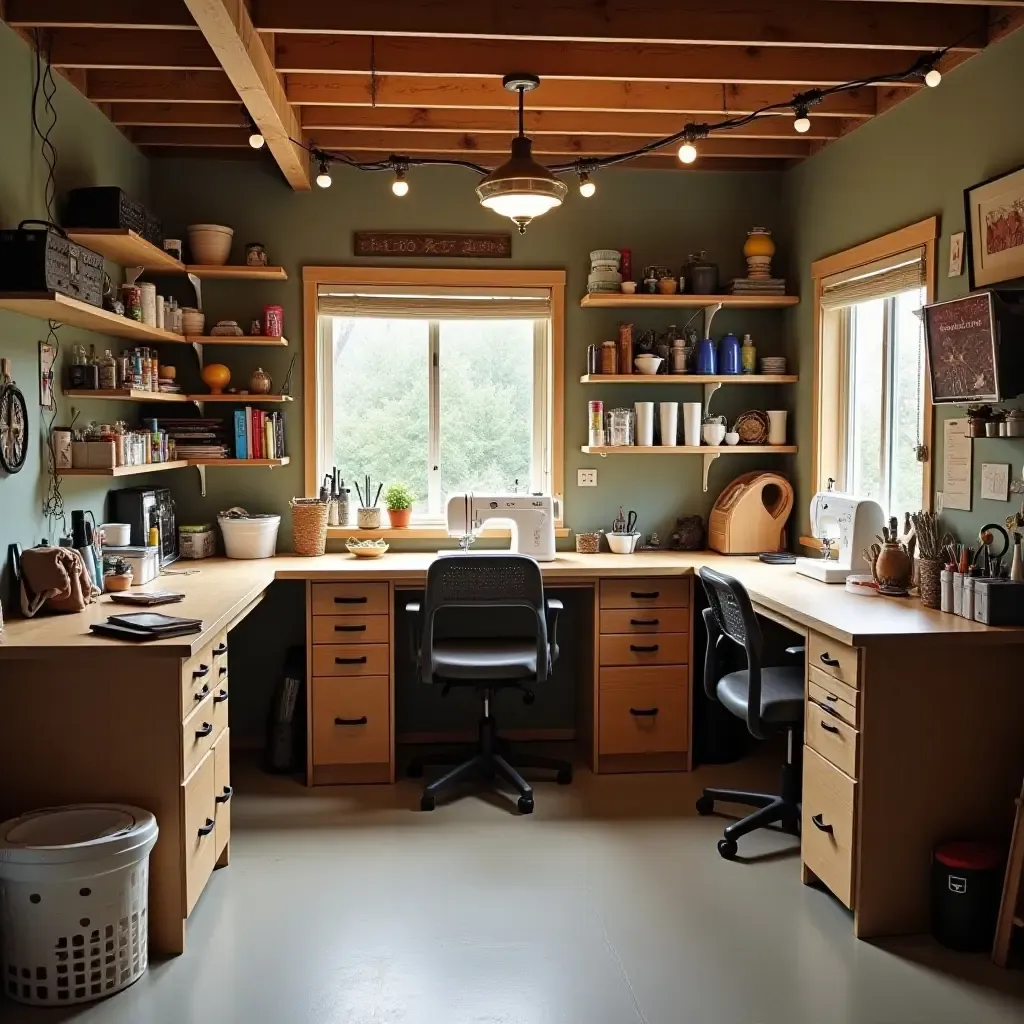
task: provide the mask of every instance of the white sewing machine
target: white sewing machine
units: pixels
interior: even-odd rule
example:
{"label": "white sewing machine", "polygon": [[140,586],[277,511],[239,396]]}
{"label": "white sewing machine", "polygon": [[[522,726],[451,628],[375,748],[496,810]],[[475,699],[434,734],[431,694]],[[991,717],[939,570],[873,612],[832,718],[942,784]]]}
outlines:
{"label": "white sewing machine", "polygon": [[[800,557],[796,559],[796,571],[825,583],[844,583],[848,575],[855,573],[870,573],[872,569],[863,555],[881,532],[884,522],[882,509],[875,501],[827,490],[816,492],[809,507],[812,535],[822,541],[822,558]],[[838,555],[834,560],[831,556],[832,543],[838,543]]]}
{"label": "white sewing machine", "polygon": [[448,535],[460,538],[460,547],[466,551],[486,525],[511,525],[510,551],[531,556],[538,561],[551,561],[555,559],[555,533],[554,526],[558,511],[557,500],[547,495],[481,495],[466,493],[451,496],[447,504],[446,514]]}

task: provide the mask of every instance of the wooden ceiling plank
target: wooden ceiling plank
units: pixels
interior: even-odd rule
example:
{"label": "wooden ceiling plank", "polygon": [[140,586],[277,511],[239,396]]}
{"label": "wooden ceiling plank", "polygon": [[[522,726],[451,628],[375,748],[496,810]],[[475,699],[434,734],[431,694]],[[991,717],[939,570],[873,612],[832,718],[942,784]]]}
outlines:
{"label": "wooden ceiling plank", "polygon": [[96,102],[217,103],[229,103],[237,106],[240,101],[236,91],[222,70],[214,71],[177,72],[162,70],[112,70],[88,71],[88,97]]}
{"label": "wooden ceiling plank", "polygon": [[[594,82],[557,80],[545,82],[527,98],[527,110],[609,110],[646,112],[687,111],[709,116],[751,112],[768,104],[789,102],[795,90],[784,86],[715,85],[709,84]],[[294,104],[428,108],[515,109],[516,97],[502,88],[500,80],[482,79],[459,79],[447,80],[401,76],[376,76],[375,97],[371,97],[370,75],[286,75],[287,98]],[[869,88],[832,95],[813,108],[815,116],[870,117],[876,113],[875,89]]]}
{"label": "wooden ceiling plank", "polygon": [[132,127],[132,137],[137,145],[172,147],[248,147],[248,131],[238,127],[146,126]]}
{"label": "wooden ceiling plank", "polygon": [[222,127],[241,127],[246,124],[244,108],[238,103],[234,105],[211,103],[141,103],[122,102],[103,105],[109,108],[108,118],[116,125],[139,126]]}
{"label": "wooden ceiling plank", "polygon": [[278,33],[290,32],[518,39],[587,40],[729,44],[744,46],[803,46],[934,49],[951,45],[974,50],[984,45],[988,12],[977,7],[937,3],[866,5],[842,0],[825,4],[815,0],[733,0],[725,6],[701,0],[633,0],[629,4],[571,0],[539,5],[533,0],[389,0],[385,3],[338,3],[334,0],[257,0],[256,9],[259,28]]}
{"label": "wooden ceiling plank", "polygon": [[[546,41],[531,41],[526,49],[522,43],[504,40],[416,39],[405,37],[382,37],[372,41],[366,36],[283,34],[277,38],[277,70],[282,73],[370,73],[372,61],[377,73],[443,77],[499,77],[521,64],[545,79],[558,78],[631,81],[722,82],[753,84],[787,83],[796,86],[831,85],[899,71],[912,63],[914,57],[903,51],[716,46],[581,42],[572,46]],[[911,88],[921,86],[919,81],[906,83]]]}
{"label": "wooden ceiling plank", "polygon": [[51,57],[53,65],[59,68],[205,70],[220,69],[220,63],[201,34],[185,32],[162,32],[132,29],[114,29],[99,31],[88,29],[54,29],[51,35]]}
{"label": "wooden ceiling plank", "polygon": [[[344,129],[370,129],[380,131],[396,131],[498,133],[507,135],[514,125],[507,111],[426,109],[391,107],[351,107],[306,106],[301,108],[303,129],[308,133]],[[613,135],[625,137],[663,137],[674,133],[689,121],[701,120],[702,115],[691,112],[667,113],[635,113],[588,111],[579,112],[527,110],[525,120],[526,133],[534,137],[541,134]],[[793,138],[792,118],[764,116],[741,128],[729,133],[730,137]],[[841,118],[811,117],[811,130],[805,138],[836,138],[840,133]],[[126,121],[121,123],[161,123],[153,120]],[[146,105],[139,105],[141,115],[145,117]]]}
{"label": "wooden ceiling plank", "polygon": [[295,111],[291,108],[269,54],[251,20],[243,0],[184,0],[188,8],[235,89],[266,140],[266,145],[289,184],[297,191],[312,188],[308,153],[295,140],[301,140],[301,128]]}
{"label": "wooden ceiling plank", "polygon": [[69,0],[6,0],[4,20],[13,27],[92,28],[106,29],[131,27],[136,28],[182,30],[195,31],[196,25],[182,0]]}

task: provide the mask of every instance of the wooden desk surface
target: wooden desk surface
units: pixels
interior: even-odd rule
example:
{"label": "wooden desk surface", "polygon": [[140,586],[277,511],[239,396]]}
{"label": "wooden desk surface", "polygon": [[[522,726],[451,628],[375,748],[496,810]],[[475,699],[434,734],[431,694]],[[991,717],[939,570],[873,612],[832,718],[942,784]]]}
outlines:
{"label": "wooden desk surface", "polygon": [[[1024,628],[995,628],[922,607],[917,600],[852,595],[841,586],[823,584],[796,573],[792,566],[771,566],[749,557],[728,557],[709,552],[641,552],[630,556],[560,553],[554,561],[540,565],[548,585],[589,585],[599,579],[620,576],[685,576],[705,565],[735,577],[745,585],[756,608],[800,627],[813,629],[853,646],[864,646],[898,637],[949,638],[983,644],[1024,644]],[[189,657],[259,600],[273,580],[388,580],[409,586],[421,585],[436,554],[394,552],[375,560],[357,560],[347,554],[328,554],[314,559],[285,555],[265,560],[245,561],[218,559],[176,563],[172,570],[191,574],[163,576],[140,590],[179,590],[186,594],[184,601],[157,610],[203,619],[203,632],[142,645],[93,636],[88,626],[128,608],[104,598],[80,614],[9,620],[0,636],[0,658],[46,657],[54,648],[101,649],[122,646],[157,656]]]}

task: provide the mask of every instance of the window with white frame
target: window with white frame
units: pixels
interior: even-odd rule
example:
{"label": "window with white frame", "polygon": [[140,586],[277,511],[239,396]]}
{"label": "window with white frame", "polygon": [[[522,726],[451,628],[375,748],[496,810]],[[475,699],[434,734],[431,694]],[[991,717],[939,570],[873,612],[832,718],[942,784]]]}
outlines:
{"label": "window with white frame", "polygon": [[373,484],[403,482],[414,492],[413,521],[421,525],[442,524],[448,497],[465,490],[480,493],[551,492],[552,406],[550,302],[546,290],[510,289],[505,291],[321,286],[319,298],[318,387],[318,460],[320,477],[337,465],[357,501],[354,483],[370,476]]}

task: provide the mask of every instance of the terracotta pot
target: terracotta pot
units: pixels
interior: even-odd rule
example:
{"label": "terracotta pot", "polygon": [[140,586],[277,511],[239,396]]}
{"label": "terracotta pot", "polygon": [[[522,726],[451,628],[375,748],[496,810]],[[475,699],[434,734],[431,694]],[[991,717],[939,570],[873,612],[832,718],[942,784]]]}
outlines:
{"label": "terracotta pot", "polygon": [[911,560],[905,549],[899,543],[884,543],[874,565],[873,570],[874,577],[880,584],[896,587],[908,587],[912,572],[912,565]]}
{"label": "terracotta pot", "polygon": [[388,510],[388,517],[391,528],[400,529],[408,528],[412,510],[411,508],[402,509]]}

